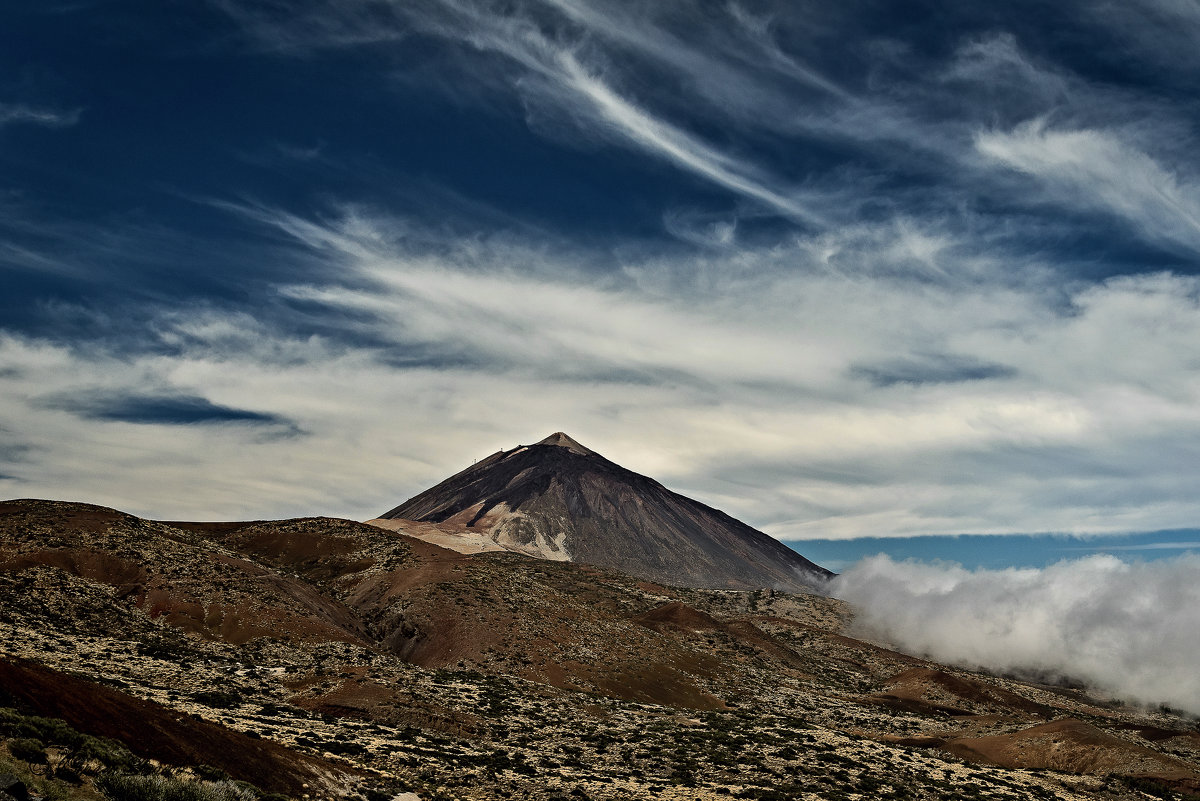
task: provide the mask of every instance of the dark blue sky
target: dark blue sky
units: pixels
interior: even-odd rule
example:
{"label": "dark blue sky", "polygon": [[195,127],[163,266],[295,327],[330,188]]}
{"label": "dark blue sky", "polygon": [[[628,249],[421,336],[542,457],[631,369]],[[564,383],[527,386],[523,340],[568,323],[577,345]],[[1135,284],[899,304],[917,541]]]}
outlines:
{"label": "dark blue sky", "polygon": [[0,494],[87,500],[168,518],[333,514],[369,518],[487,453],[563,429],[605,455],[787,539],[1056,532],[1106,534],[1193,528],[1200,519],[1200,282],[1200,162],[1197,145],[1200,10],[1165,0],[1124,3],[681,3],[443,0],[411,2],[132,2],[76,0],[0,10]]}

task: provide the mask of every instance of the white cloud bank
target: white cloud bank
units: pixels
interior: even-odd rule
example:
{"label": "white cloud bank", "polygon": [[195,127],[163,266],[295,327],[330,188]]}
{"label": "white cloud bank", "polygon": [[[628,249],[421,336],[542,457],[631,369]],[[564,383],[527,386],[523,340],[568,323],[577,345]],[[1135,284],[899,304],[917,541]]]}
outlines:
{"label": "white cloud bank", "polygon": [[[146,328],[158,347],[134,352],[98,344],[78,349],[13,334],[0,337],[0,424],[11,433],[0,452],[2,494],[62,497],[103,503],[150,516],[222,518],[319,513],[367,518],[495,450],[565,430],[607,456],[782,538],[1050,531],[1104,533],[1189,527],[1200,517],[1200,380],[1195,371],[1200,329],[1200,281],[1159,273],[1080,287],[1068,294],[1006,283],[1014,258],[981,254],[950,231],[915,224],[846,230],[706,256],[629,251],[619,257],[505,234],[462,237],[354,209],[322,221],[257,207],[227,207],[289,243],[287,253],[327,263],[329,280],[285,285],[257,316],[206,306],[160,311]],[[973,283],[923,281],[949,258],[977,276]],[[319,308],[329,328],[301,334],[286,324],[307,308]],[[109,405],[115,397],[130,404],[121,414],[80,416],[90,398]],[[154,414],[179,413],[184,398],[207,420],[164,422]],[[590,272],[599,259],[619,260],[618,271]]]}
{"label": "white cloud bank", "polygon": [[967,570],[957,565],[894,561],[882,555],[861,561],[834,581],[834,594],[858,607],[860,626],[910,653],[927,655],[936,660],[1004,672],[1034,672],[1076,679],[1123,699],[1152,705],[1165,703],[1200,715],[1200,637],[1200,555],[1187,555],[1168,560],[1129,564],[1107,554],[1061,562],[1042,569]]}

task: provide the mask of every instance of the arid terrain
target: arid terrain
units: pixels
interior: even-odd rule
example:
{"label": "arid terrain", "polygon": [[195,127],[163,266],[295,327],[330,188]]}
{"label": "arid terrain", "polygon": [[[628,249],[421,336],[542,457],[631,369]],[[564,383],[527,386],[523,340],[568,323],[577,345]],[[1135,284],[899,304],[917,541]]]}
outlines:
{"label": "arid terrain", "polygon": [[[478,799],[1118,799],[1187,797],[1200,791],[1200,730],[1195,719],[1164,709],[1138,709],[1067,686],[1047,686],[930,663],[854,637],[853,613],[840,602],[816,595],[674,588],[579,564],[538,560],[507,552],[463,554],[369,525],[329,518],[221,524],[155,522],[84,504],[21,499],[0,504],[0,707],[1,760],[36,793],[58,798],[94,798],[105,774],[152,773],[195,783],[226,777],[251,783],[247,797]],[[28,762],[30,739],[45,747]]]}

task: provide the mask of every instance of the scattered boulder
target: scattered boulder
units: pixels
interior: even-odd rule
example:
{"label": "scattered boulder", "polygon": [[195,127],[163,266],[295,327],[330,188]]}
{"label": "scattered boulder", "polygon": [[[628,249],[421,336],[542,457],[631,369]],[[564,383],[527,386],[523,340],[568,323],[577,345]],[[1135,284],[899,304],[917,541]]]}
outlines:
{"label": "scattered boulder", "polygon": [[19,778],[12,774],[4,774],[0,776],[0,798],[10,798],[16,801],[30,801],[30,794],[28,788]]}

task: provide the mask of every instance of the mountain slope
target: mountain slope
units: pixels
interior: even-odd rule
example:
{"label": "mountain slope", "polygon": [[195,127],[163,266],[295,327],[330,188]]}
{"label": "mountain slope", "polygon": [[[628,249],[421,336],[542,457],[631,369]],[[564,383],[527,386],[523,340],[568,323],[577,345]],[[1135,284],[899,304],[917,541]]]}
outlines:
{"label": "mountain slope", "polygon": [[[88,734],[123,739],[130,750],[165,762],[158,770],[194,778],[213,777],[215,768],[299,798],[380,801],[529,801],[663,799],[670,801],[800,798],[991,799],[995,801],[1125,801],[1200,792],[1200,736],[1194,720],[1163,709],[1135,709],[1067,687],[1050,687],[939,665],[851,637],[852,611],[835,599],[815,595],[671,588],[590,566],[525,558],[512,553],[463,554],[352,521],[324,518],[236,523],[164,523],[82,504],[18,499],[0,503],[0,766],[30,753],[28,737],[43,737],[49,761],[21,767],[22,776],[73,776],[61,729],[49,714]],[[100,765],[78,762],[85,786]]]}
{"label": "mountain slope", "polygon": [[812,591],[833,575],[767,535],[715,509],[671,491],[654,480],[621,467],[559,432],[536,444],[494,454],[370,522],[420,536],[419,529],[387,521],[412,521],[435,525],[438,531],[547,559],[586,563],[677,586],[738,589],[770,588],[791,591]]}

